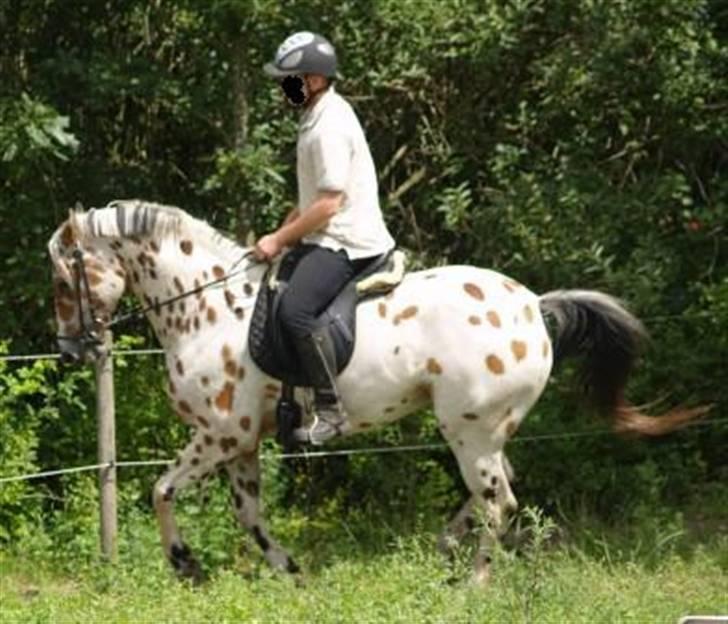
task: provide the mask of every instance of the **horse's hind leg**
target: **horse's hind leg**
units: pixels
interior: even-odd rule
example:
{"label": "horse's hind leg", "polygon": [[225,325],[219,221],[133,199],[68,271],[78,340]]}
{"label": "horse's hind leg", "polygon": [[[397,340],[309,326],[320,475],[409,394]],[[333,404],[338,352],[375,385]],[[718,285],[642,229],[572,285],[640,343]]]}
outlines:
{"label": "horse's hind leg", "polygon": [[510,466],[503,454],[502,449],[507,437],[506,431],[514,421],[518,423],[527,409],[518,409],[516,400],[509,406],[495,405],[479,405],[465,397],[457,399],[452,400],[450,405],[436,404],[435,409],[444,435],[456,456],[462,476],[472,496],[448,526],[440,541],[440,545],[451,551],[456,542],[471,528],[478,526],[478,514],[482,515],[483,525],[474,565],[474,581],[478,584],[485,584],[488,579],[493,551],[498,539],[507,529],[510,516],[516,511],[517,503],[509,484]]}
{"label": "horse's hind leg", "polygon": [[202,581],[201,568],[188,547],[182,540],[174,515],[173,507],[175,496],[191,482],[198,481],[211,473],[232,454],[230,450],[223,451],[218,444],[214,444],[210,436],[198,431],[192,441],[187,445],[174,465],[156,482],[153,492],[153,502],[160,526],[162,544],[166,556],[181,578],[189,578],[196,582]]}
{"label": "horse's hind leg", "polygon": [[[441,534],[438,539],[438,548],[444,555],[448,556],[452,555],[454,550],[458,547],[467,534],[475,529],[477,525],[477,515],[479,512],[477,506],[478,501],[476,497],[471,495],[455,516],[448,524]],[[508,481],[511,482],[514,478],[513,470],[510,463],[504,453],[501,454],[504,472]]]}
{"label": "horse's hind leg", "polygon": [[269,564],[272,568],[292,573],[296,573],[300,570],[293,560],[268,534],[261,515],[259,465],[258,452],[247,455],[243,455],[228,463],[226,467],[230,480],[235,514],[241,526],[250,531]]}
{"label": "horse's hind leg", "polygon": [[475,526],[475,521],[473,515],[473,506],[476,502],[475,497],[471,496],[470,497],[447,526],[439,537],[438,542],[438,549],[446,556],[452,555],[454,550],[458,547],[463,539]]}

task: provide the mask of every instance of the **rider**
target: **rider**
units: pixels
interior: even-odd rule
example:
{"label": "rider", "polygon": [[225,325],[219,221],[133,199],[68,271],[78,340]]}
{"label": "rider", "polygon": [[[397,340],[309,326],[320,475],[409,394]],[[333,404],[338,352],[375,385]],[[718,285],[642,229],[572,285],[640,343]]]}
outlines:
{"label": "rider", "polygon": [[297,32],[286,39],[277,50],[274,60],[264,66],[264,71],[278,81],[290,103],[301,109],[298,132],[297,155],[298,204],[277,230],[260,238],[255,245],[255,254],[260,259],[271,260],[286,247],[294,246],[287,271],[288,286],[281,298],[280,311],[282,322],[294,341],[299,359],[315,390],[314,421],[310,429],[300,429],[295,432],[297,439],[319,445],[340,433],[345,416],[335,383],[337,369],[334,345],[326,327],[317,327],[316,319],[353,276],[375,258],[392,249],[395,243],[384,222],[380,208],[375,167],[363,130],[351,105],[333,89],[338,66],[335,51],[328,39],[310,32]]}

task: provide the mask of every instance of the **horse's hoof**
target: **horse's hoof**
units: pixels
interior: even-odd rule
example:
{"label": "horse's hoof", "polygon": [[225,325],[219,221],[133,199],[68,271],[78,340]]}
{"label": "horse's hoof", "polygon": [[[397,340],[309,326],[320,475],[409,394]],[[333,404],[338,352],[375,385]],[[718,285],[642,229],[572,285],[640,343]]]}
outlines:
{"label": "horse's hoof", "polygon": [[490,566],[491,565],[487,564],[474,571],[473,575],[471,578],[471,586],[478,588],[483,589],[487,588],[490,582]]}
{"label": "horse's hoof", "polygon": [[186,544],[174,544],[171,549],[170,560],[176,572],[177,576],[180,580],[190,580],[194,586],[202,583],[204,579],[202,569],[199,563],[192,555],[190,550]]}
{"label": "horse's hoof", "polygon": [[199,586],[205,581],[205,576],[199,563],[194,559],[189,559],[182,564],[177,570],[177,575],[180,580],[185,581],[189,581],[194,586]]}

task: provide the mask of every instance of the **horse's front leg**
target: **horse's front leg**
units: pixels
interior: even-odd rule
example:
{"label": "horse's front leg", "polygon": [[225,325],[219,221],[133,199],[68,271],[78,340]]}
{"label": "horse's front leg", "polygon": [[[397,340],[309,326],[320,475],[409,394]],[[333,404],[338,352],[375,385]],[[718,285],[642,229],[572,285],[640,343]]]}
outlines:
{"label": "horse's front leg", "polygon": [[250,531],[256,542],[261,549],[268,563],[275,569],[288,572],[294,574],[299,572],[299,567],[287,553],[269,536],[262,517],[260,474],[258,451],[242,455],[226,465],[226,469],[230,479],[235,515],[242,527]]}
{"label": "horse's front leg", "polygon": [[174,515],[173,505],[176,495],[186,486],[207,476],[239,450],[234,450],[218,443],[212,436],[202,431],[198,431],[171,468],[155,484],[153,492],[153,500],[160,527],[161,539],[165,554],[180,578],[191,578],[195,582],[202,581],[202,572],[199,564],[192,554],[188,546],[183,542]]}

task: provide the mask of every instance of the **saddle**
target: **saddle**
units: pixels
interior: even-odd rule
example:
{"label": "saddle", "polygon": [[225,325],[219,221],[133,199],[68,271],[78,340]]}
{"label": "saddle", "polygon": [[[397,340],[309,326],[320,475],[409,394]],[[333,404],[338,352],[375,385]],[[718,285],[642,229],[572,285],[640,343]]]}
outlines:
{"label": "saddle", "polygon": [[[278,313],[282,296],[287,287],[287,281],[282,277],[290,274],[291,265],[297,261],[295,250],[285,255],[280,262],[269,267],[264,276],[254,309],[248,339],[251,357],[260,368],[269,375],[280,380],[287,386],[310,387],[311,383],[306,372],[300,367],[295,346],[280,321]],[[350,361],[354,349],[356,332],[356,307],[361,301],[390,292],[400,283],[404,275],[405,252],[393,250],[376,258],[361,271],[353,277],[318,318],[315,326],[327,328],[335,346],[337,368],[336,375],[340,374]]]}

